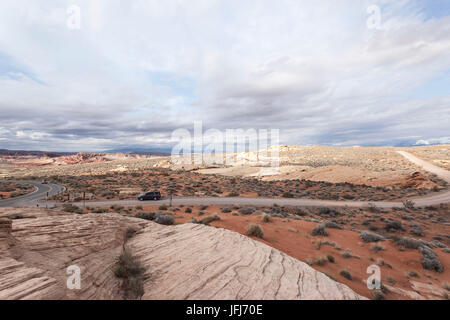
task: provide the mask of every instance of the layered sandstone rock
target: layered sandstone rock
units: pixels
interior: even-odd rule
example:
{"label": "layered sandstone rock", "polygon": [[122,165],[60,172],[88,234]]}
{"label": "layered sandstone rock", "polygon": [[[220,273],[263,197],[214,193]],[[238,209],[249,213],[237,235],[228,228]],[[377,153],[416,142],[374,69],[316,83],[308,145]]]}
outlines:
{"label": "layered sandstone rock", "polygon": [[[121,279],[116,278],[113,271],[117,259],[122,251],[126,232],[131,228],[138,232],[128,241],[127,246],[145,268],[143,299],[358,299],[362,298],[346,286],[336,282],[299,261],[261,243],[231,231],[200,225],[189,224],[174,226],[163,226],[144,220],[112,214],[96,214],[80,215],[36,208],[0,210],[0,229],[13,242],[7,246],[0,246],[0,299],[122,299]],[[67,288],[67,267],[77,265],[81,271],[81,290],[71,290]]]}
{"label": "layered sandstone rock", "polygon": [[143,299],[249,299],[253,300],[268,299],[358,299],[363,298],[346,286],[336,282],[306,264],[260,242],[228,230],[193,224],[185,224],[169,228],[161,225],[151,224],[137,234],[128,244],[147,269]]}

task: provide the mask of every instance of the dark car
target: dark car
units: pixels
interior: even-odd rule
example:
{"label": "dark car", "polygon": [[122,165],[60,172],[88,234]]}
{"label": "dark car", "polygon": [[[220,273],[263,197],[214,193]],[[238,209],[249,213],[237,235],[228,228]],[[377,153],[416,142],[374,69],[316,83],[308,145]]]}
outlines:
{"label": "dark car", "polygon": [[139,202],[140,201],[149,200],[159,200],[161,199],[161,195],[159,191],[151,191],[144,194],[140,194],[138,197]]}

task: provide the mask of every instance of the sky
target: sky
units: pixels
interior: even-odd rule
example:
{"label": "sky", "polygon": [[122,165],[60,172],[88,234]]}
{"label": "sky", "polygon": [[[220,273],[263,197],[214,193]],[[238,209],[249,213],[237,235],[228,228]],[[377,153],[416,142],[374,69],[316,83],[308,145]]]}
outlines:
{"label": "sky", "polygon": [[300,0],[192,0],[188,1],[172,0],[1,0],[0,5],[0,149],[63,151],[100,151],[127,147],[144,149],[169,148],[174,144],[172,133],[177,129],[193,130],[194,121],[202,121],[204,129],[279,129],[281,144],[350,146],[357,145],[402,145],[450,143],[450,0],[339,0],[304,1]]}

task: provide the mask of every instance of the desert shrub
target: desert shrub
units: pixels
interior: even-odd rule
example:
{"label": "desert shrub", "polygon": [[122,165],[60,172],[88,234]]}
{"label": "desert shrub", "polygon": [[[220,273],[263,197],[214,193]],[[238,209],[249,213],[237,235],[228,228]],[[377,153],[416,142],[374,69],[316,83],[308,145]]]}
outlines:
{"label": "desert shrub", "polygon": [[254,213],[255,211],[255,209],[250,207],[246,207],[248,208],[243,208],[239,209],[239,212],[244,215],[248,215]]}
{"label": "desert shrub", "polygon": [[128,249],[125,249],[121,254],[118,259],[118,265],[122,267],[122,270],[119,271],[120,275],[115,275],[122,278],[124,277],[133,276],[140,274],[143,271],[141,266],[139,262],[131,253]]}
{"label": "desert shrub", "polygon": [[337,223],[333,221],[325,221],[324,224],[326,228],[342,229],[342,227]]}
{"label": "desert shrub", "polygon": [[252,225],[247,226],[247,234],[251,236],[254,236],[259,238],[263,238],[264,236],[263,230],[262,229],[259,225],[255,224],[250,224]]}
{"label": "desert shrub", "polygon": [[216,213],[217,214],[214,214],[210,216],[204,218],[200,220],[200,223],[207,225],[210,225],[208,224],[214,221],[220,220],[220,216]]}
{"label": "desert shrub", "polygon": [[328,233],[326,232],[325,225],[323,224],[319,224],[312,230],[311,234],[314,236],[319,236],[317,235],[324,236],[328,236]]}
{"label": "desert shrub", "polygon": [[403,200],[403,204],[404,208],[408,210],[409,209],[414,209],[415,203],[413,201],[409,200],[405,200],[404,202]]}
{"label": "desert shrub", "polygon": [[236,192],[232,192],[228,194],[228,197],[238,197],[239,195],[240,194]]}
{"label": "desert shrub", "polygon": [[137,299],[142,296],[144,292],[143,287],[143,274],[145,271],[141,264],[131,253],[128,249],[124,249],[119,257],[114,270],[114,273],[116,277],[123,279],[122,288],[124,292],[124,299]]}
{"label": "desert shrub", "polygon": [[385,247],[377,243],[372,243],[371,246],[371,251],[375,253],[382,250],[385,250]]}
{"label": "desert shrub", "polygon": [[207,209],[209,207],[206,205],[202,205],[198,208],[201,210],[202,210],[202,211]]}
{"label": "desert shrub", "polygon": [[307,214],[305,211],[300,208],[296,208],[295,210],[295,214],[299,216],[306,216]]}
{"label": "desert shrub", "polygon": [[389,275],[386,277],[386,281],[392,285],[395,284],[396,281],[395,280],[391,275]]}
{"label": "desert shrub", "polygon": [[351,258],[352,256],[351,251],[347,249],[348,250],[346,250],[343,252],[342,252],[341,256],[346,259]]}
{"label": "desert shrub", "polygon": [[419,246],[419,251],[423,254],[422,265],[424,269],[429,270],[433,270],[439,273],[443,273],[443,267],[440,261],[438,260],[437,255],[433,250],[425,246],[421,246],[420,248]]}
{"label": "desert shrub", "polygon": [[82,213],[82,209],[77,206],[70,204],[64,204],[63,207],[63,211],[68,212],[81,214]]}
{"label": "desert shrub", "polygon": [[290,192],[284,192],[282,195],[282,197],[287,198],[294,198],[294,195]]}
{"label": "desert shrub", "polygon": [[263,222],[265,223],[270,222],[270,215],[266,214],[265,212],[262,216],[262,222]]}
{"label": "desert shrub", "polygon": [[372,203],[369,203],[369,211],[373,213],[378,213],[380,211],[378,207],[376,207],[376,205]]}
{"label": "desert shrub", "polygon": [[418,237],[423,237],[424,235],[424,234],[421,228],[419,227],[414,227],[410,229],[410,233],[413,235],[414,235]]}
{"label": "desert shrub", "polygon": [[231,209],[227,207],[223,207],[222,209],[221,207],[221,212],[224,213],[229,213],[233,211]]}
{"label": "desert shrub", "polygon": [[168,206],[166,205],[160,205],[158,209],[164,211],[168,210]]}
{"label": "desert shrub", "polygon": [[372,242],[383,241],[384,239],[385,238],[381,235],[367,231],[362,231],[360,234],[361,239],[365,242]]}
{"label": "desert shrub", "polygon": [[327,260],[331,263],[335,263],[335,259],[334,256],[330,255],[327,255]]}
{"label": "desert shrub", "polygon": [[317,258],[316,256],[315,263],[320,266],[321,266],[325,265],[328,260],[326,257],[322,256],[318,256]]}
{"label": "desert shrub", "polygon": [[317,215],[328,215],[334,217],[340,216],[341,214],[340,212],[334,209],[331,209],[327,207],[321,207],[318,211]]}
{"label": "desert shrub", "polygon": [[192,208],[190,207],[186,207],[185,209],[185,213],[192,213]]}
{"label": "desert shrub", "polygon": [[340,271],[340,275],[349,280],[352,280],[352,276],[350,272],[344,269]]}
{"label": "desert shrub", "polygon": [[416,239],[403,237],[397,240],[393,239],[396,243],[397,245],[402,246],[409,249],[418,249],[422,244],[420,241],[416,240]]}
{"label": "desert shrub", "polygon": [[98,208],[94,208],[92,211],[92,213],[108,213],[109,211],[109,209],[108,208],[104,208],[96,207]]}
{"label": "desert shrub", "polygon": [[408,276],[413,277],[419,277],[419,275],[416,271],[412,270],[411,269],[408,273]]}
{"label": "desert shrub", "polygon": [[404,229],[402,223],[399,221],[393,220],[395,221],[390,221],[386,223],[385,228],[386,230],[390,232],[399,230],[404,231]]}
{"label": "desert shrub", "polygon": [[134,216],[141,219],[150,220],[155,220],[155,213],[153,212],[151,213],[139,213]]}
{"label": "desert shrub", "polygon": [[371,292],[372,297],[376,300],[385,300],[385,296],[381,290],[375,290]]}
{"label": "desert shrub", "polygon": [[126,241],[132,237],[134,236],[134,234],[138,231],[132,227],[128,227],[125,233],[125,241]]}
{"label": "desert shrub", "polygon": [[173,225],[174,223],[174,218],[172,215],[160,213],[155,215],[157,216],[156,217],[155,222],[159,224],[166,225]]}

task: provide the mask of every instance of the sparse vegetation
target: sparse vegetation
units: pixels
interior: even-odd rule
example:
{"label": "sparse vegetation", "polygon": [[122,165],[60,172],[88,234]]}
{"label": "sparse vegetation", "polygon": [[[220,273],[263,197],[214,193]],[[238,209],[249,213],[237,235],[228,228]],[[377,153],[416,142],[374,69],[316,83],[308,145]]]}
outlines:
{"label": "sparse vegetation", "polygon": [[385,238],[381,235],[377,234],[367,231],[362,231],[360,234],[361,239],[365,242],[372,242],[383,241],[384,239]]}
{"label": "sparse vegetation", "polygon": [[413,201],[409,200],[405,200],[404,202],[403,200],[403,205],[406,210],[409,210],[414,209],[415,203]]}
{"label": "sparse vegetation", "polygon": [[211,222],[220,220],[220,216],[216,213],[212,215],[211,215],[200,220],[199,223],[207,225],[209,225]]}
{"label": "sparse vegetation", "polygon": [[161,213],[157,213],[156,215],[155,222],[159,224],[166,225],[173,225],[174,223],[174,218],[172,215],[168,214]]}
{"label": "sparse vegetation", "polygon": [[155,213],[151,212],[153,213],[139,213],[135,215],[135,217],[147,220],[155,220]]}
{"label": "sparse vegetation", "polygon": [[314,236],[328,236],[328,233],[326,232],[325,225],[323,224],[319,224],[312,230],[311,234]]}
{"label": "sparse vegetation", "polygon": [[385,296],[381,290],[375,290],[371,291],[371,293],[372,297],[376,300],[385,300]]}
{"label": "sparse vegetation", "polygon": [[263,230],[262,229],[259,225],[255,224],[250,224],[252,225],[247,226],[247,234],[251,236],[254,236],[259,238],[263,238],[264,236]]}
{"label": "sparse vegetation", "polygon": [[371,251],[375,253],[379,252],[377,251],[385,250],[385,247],[377,243],[372,243],[371,246]]}
{"label": "sparse vegetation", "polygon": [[122,284],[123,296],[124,299],[138,299],[142,296],[144,292],[143,285],[143,279],[144,269],[139,261],[132,254],[128,249],[124,248],[124,249],[119,257],[116,265],[114,271],[115,276],[123,280]]}
{"label": "sparse vegetation", "polygon": [[411,277],[419,277],[419,274],[415,271],[414,270],[410,270],[408,273],[408,276]]}
{"label": "sparse vegetation", "polygon": [[63,207],[63,211],[68,212],[81,214],[83,212],[82,209],[77,206],[70,204],[64,204]]}
{"label": "sparse vegetation", "polygon": [[352,276],[350,272],[347,270],[344,269],[340,271],[340,275],[349,280],[352,280]]}

